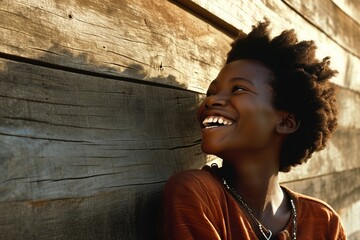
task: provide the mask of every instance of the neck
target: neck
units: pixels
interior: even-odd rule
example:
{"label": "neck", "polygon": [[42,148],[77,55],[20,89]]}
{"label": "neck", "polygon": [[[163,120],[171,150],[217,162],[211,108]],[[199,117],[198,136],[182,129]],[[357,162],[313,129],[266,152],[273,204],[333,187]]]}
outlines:
{"label": "neck", "polygon": [[261,150],[248,151],[240,150],[232,152],[227,151],[226,154],[219,155],[223,160],[223,167],[222,169],[223,175],[228,182],[230,186],[234,188],[251,210],[253,214],[261,224],[274,233],[279,232],[284,229],[289,220],[291,213],[291,207],[289,198],[284,193],[281,188],[278,179],[280,152],[280,145],[273,145],[269,147]]}
{"label": "neck", "polygon": [[254,215],[261,221],[273,217],[284,203],[285,197],[278,180],[278,170],[277,166],[273,166],[270,164],[278,161],[270,161],[273,159],[267,159],[267,164],[257,164],[260,162],[255,159],[239,160],[229,162],[224,160],[223,168],[224,176],[240,195],[252,210]]}

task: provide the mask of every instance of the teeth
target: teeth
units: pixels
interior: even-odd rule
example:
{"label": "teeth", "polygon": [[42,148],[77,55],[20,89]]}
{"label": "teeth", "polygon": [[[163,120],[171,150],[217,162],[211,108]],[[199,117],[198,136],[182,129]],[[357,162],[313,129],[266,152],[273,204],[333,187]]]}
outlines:
{"label": "teeth", "polygon": [[[219,116],[210,116],[206,118],[205,118],[203,122],[203,124],[205,127],[206,128],[211,128],[221,126],[219,125],[227,126],[232,124],[232,121],[223,117]],[[215,124],[220,124],[218,125],[213,125]]]}

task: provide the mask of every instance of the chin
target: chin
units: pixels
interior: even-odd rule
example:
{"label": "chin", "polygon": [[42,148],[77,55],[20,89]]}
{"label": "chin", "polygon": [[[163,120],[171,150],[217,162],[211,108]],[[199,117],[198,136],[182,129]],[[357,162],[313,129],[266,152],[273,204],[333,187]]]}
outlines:
{"label": "chin", "polygon": [[220,151],[219,146],[218,148],[217,144],[214,144],[202,142],[201,147],[202,151],[206,154],[217,155]]}

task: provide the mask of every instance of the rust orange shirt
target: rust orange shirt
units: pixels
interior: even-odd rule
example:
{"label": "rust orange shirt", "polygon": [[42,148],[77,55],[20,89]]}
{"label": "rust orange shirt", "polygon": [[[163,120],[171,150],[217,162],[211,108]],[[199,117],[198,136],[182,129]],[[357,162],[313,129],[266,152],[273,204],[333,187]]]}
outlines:
{"label": "rust orange shirt", "polygon": [[[231,194],[226,190],[221,182],[207,170],[189,170],[177,174],[170,178],[166,185],[164,192],[164,212],[163,233],[164,239],[173,240],[189,240],[193,239],[200,240],[251,240],[258,239],[252,228],[250,223],[243,210],[238,204]],[[347,239],[338,215],[329,205],[320,200],[297,193],[285,188],[283,188],[291,197],[294,201],[297,212],[297,240],[335,240]],[[287,227],[281,232],[272,238],[282,240],[291,239],[292,221],[289,221]]]}

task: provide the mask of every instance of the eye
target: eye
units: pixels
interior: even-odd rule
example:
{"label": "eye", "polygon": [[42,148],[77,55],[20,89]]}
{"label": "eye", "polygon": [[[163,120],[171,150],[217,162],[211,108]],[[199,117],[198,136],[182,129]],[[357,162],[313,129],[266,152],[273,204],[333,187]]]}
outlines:
{"label": "eye", "polygon": [[212,91],[210,90],[208,90],[206,94],[206,97],[208,97],[216,94]]}
{"label": "eye", "polygon": [[248,91],[247,90],[245,87],[239,86],[234,86],[232,90],[232,92],[244,91]]}

